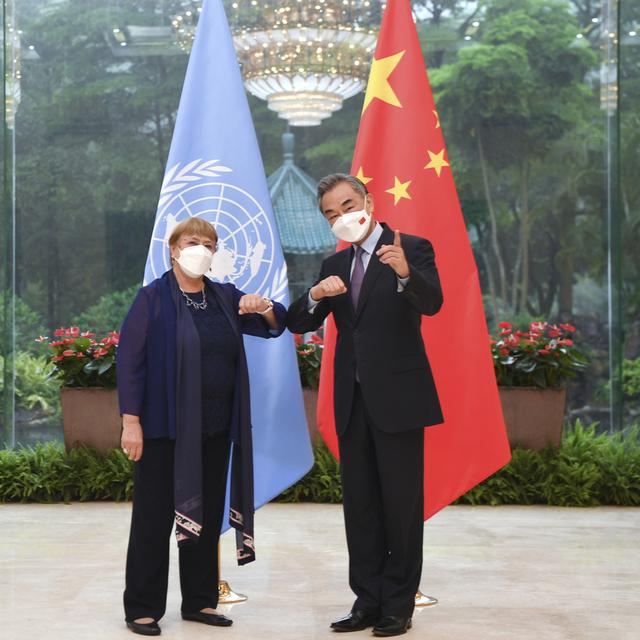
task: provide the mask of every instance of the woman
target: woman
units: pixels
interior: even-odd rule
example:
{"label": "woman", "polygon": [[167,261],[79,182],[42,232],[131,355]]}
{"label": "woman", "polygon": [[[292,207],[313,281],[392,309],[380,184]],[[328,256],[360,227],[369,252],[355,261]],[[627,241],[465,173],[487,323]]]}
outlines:
{"label": "woman", "polygon": [[118,392],[123,421],[122,448],[135,463],[133,509],[127,560],[124,598],[125,616],[128,628],[141,635],[160,635],[158,621],[165,613],[169,562],[169,538],[174,521],[178,545],[183,618],[216,626],[231,626],[232,620],[215,612],[218,598],[218,542],[223,516],[229,455],[233,446],[230,523],[236,530],[239,565],[255,559],[253,539],[253,478],[248,370],[241,334],[269,338],[279,336],[284,331],[285,307],[257,295],[245,294],[231,284],[215,284],[203,276],[210,270],[218,238],[212,224],[198,218],[191,218],[177,225],[168,241],[173,268],[139,292],[123,324],[117,358]]}

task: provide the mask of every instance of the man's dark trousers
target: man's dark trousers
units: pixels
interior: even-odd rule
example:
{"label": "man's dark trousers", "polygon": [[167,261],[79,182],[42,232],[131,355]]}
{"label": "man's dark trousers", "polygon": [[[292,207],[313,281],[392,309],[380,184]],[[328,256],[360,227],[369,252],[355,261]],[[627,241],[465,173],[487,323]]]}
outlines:
{"label": "man's dark trousers", "polygon": [[424,428],[389,434],[376,428],[363,402],[360,386],[356,383],[352,412],[347,428],[339,437],[341,472],[344,496],[344,512],[349,558],[349,574],[350,586],[357,598],[353,608],[388,615],[411,617],[422,571],[423,514]]}

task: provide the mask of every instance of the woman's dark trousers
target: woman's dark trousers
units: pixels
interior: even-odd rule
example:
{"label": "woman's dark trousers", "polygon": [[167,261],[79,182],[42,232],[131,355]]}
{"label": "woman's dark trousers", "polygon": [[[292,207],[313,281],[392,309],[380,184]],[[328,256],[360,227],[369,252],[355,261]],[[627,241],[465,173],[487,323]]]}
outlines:
{"label": "woman's dark trousers", "polygon": [[[167,438],[145,439],[142,458],[135,465],[133,507],[126,568],[126,586],[124,594],[125,619],[128,621],[148,617],[158,620],[165,614],[168,582],[170,544],[176,544],[171,535],[174,521],[174,441]],[[179,567],[182,598],[181,612],[192,613],[208,607],[215,608],[218,602],[218,544],[224,508],[230,445],[227,435],[203,438],[202,454],[203,458],[203,526],[199,541],[179,547]]]}

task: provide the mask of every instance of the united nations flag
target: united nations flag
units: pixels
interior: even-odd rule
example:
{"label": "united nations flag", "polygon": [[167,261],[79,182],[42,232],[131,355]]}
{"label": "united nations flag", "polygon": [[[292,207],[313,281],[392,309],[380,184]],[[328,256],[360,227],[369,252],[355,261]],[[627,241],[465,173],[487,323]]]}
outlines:
{"label": "united nations flag", "polygon": [[[221,0],[205,0],[199,21],[186,75],[158,206],[145,272],[145,285],[161,275],[171,267],[167,242],[173,227],[184,219],[195,216],[208,220],[215,226],[220,239],[209,278],[232,283],[247,293],[257,293],[288,305],[287,273],[255,133],[227,20]],[[293,338],[288,332],[275,341],[245,337],[251,388],[256,508],[270,500],[305,474],[313,463],[305,416]]]}

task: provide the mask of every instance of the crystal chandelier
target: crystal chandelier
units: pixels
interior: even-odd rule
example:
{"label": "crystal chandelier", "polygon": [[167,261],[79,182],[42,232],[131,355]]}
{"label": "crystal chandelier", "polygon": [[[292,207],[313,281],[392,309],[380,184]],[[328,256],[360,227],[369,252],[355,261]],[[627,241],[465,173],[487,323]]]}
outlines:
{"label": "crystal chandelier", "polygon": [[[315,126],[341,108],[344,100],[357,94],[365,87],[381,14],[380,0],[237,0],[225,4],[245,85],[250,93],[267,101],[269,107],[292,126]],[[179,45],[187,52],[191,47],[202,2],[190,1],[182,2],[182,11],[173,18],[173,26]]]}

